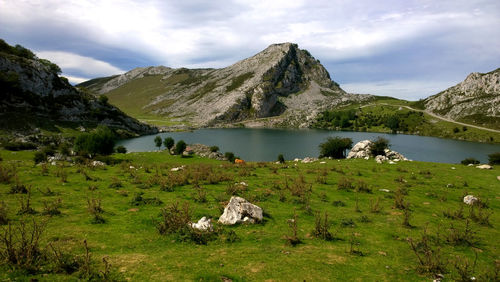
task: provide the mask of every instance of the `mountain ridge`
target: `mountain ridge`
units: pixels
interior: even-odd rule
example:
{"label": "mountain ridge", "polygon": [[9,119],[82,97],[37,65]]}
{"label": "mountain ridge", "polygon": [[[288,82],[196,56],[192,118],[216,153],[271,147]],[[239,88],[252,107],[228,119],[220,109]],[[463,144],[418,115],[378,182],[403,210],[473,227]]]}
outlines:
{"label": "mountain ridge", "polygon": [[[239,61],[223,69],[174,69],[162,66],[156,67],[137,68],[126,73],[100,83],[85,82],[77,86],[83,86],[99,94],[106,94],[114,104],[131,114],[139,115],[143,114],[160,116],[183,122],[188,122],[195,127],[214,127],[272,117],[274,121],[271,126],[307,127],[309,121],[322,109],[351,101],[358,101],[370,99],[372,95],[355,95],[346,93],[330,76],[327,70],[306,50],[299,49],[297,45],[292,43],[273,44],[251,57]],[[135,93],[132,84],[139,85],[142,79],[144,87]],[[129,105],[123,100],[132,99],[134,95],[144,99],[136,98],[136,102]],[[151,88],[145,94],[147,87]]]}

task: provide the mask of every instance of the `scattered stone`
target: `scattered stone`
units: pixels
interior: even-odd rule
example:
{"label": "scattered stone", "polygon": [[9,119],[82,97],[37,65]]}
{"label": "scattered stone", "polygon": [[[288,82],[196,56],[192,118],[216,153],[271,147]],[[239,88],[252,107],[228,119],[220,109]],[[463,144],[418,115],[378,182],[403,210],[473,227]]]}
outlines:
{"label": "scattered stone", "polygon": [[471,167],[475,165],[471,163],[467,165],[467,166]]}
{"label": "scattered stone", "polygon": [[452,188],[455,186],[453,184],[449,183],[445,186],[448,188]]}
{"label": "scattered stone", "polygon": [[221,160],[227,160],[221,152],[212,152],[210,147],[206,145],[200,144],[192,144],[188,146],[192,153],[201,157],[204,157],[212,159]]}
{"label": "scattered stone", "polygon": [[137,212],[140,210],[137,208],[132,208],[127,210],[130,212]]}
{"label": "scattered stone", "polygon": [[476,166],[476,168],[483,169],[489,169],[487,170],[492,169],[492,168],[493,167],[487,164],[483,164],[483,165]]}
{"label": "scattered stone", "polygon": [[500,182],[500,176],[497,176],[497,180],[499,180]]}
{"label": "scattered stone", "polygon": [[221,216],[218,221],[223,224],[228,225],[233,225],[238,223],[247,222],[251,223],[260,222],[263,217],[263,212],[261,208],[249,202],[245,199],[237,196],[233,196],[225,208],[224,212]]}
{"label": "scattered stone", "polygon": [[306,157],[300,162],[305,163],[310,163],[314,162],[318,160],[317,158],[307,157]]}
{"label": "scattered stone", "polygon": [[100,166],[105,166],[105,163],[100,161],[94,161],[90,164],[95,167]]}
{"label": "scattered stone", "polygon": [[385,256],[387,256],[387,253],[383,251],[378,251],[378,254]]}
{"label": "scattered stone", "polygon": [[379,191],[389,193],[390,191],[391,190],[385,189],[379,189]]}
{"label": "scattered stone", "polygon": [[463,202],[468,205],[472,205],[476,202],[478,201],[478,197],[477,199],[476,197],[472,195],[468,195],[463,198]]}
{"label": "scattered stone", "polygon": [[175,167],[170,170],[173,172],[174,172],[178,171],[183,170],[185,166],[184,165],[180,167]]}
{"label": "scattered stone", "polygon": [[451,167],[452,171],[453,170],[457,169],[455,167]]}
{"label": "scattered stone", "polygon": [[388,160],[386,156],[378,155],[375,157],[375,161],[380,164],[383,163],[383,162]]}
{"label": "scattered stone", "polygon": [[213,231],[213,226],[211,222],[211,219],[204,217],[203,217],[196,223],[190,223],[191,227],[198,230],[203,231]]}
{"label": "scattered stone", "polygon": [[389,161],[389,164],[397,164],[393,161]]}
{"label": "scattered stone", "polygon": [[296,158],[295,157],[294,162],[298,162],[302,160],[298,158]]}
{"label": "scattered stone", "polygon": [[325,161],[321,161],[320,164],[326,164],[326,162]]}

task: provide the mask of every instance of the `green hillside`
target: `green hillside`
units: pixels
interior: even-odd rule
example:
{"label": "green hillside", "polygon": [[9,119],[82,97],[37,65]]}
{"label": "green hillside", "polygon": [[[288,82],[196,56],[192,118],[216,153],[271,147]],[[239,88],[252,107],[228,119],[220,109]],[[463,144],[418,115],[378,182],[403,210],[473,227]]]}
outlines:
{"label": "green hillside", "polygon": [[[396,164],[378,164],[372,160],[328,160],[306,164],[290,162],[284,164],[264,163],[250,163],[239,165],[195,157],[181,158],[164,152],[121,154],[113,156],[119,163],[102,167],[61,162],[54,166],[46,164],[33,166],[33,153],[0,151],[0,196],[0,219],[7,219],[10,225],[0,225],[0,280],[66,281],[80,279],[128,280],[134,281],[197,280],[206,281],[301,280],[316,281],[327,280],[416,281],[431,280],[439,274],[447,280],[468,280],[473,276],[479,281],[498,281],[499,207],[498,182],[499,169],[485,170],[459,165],[416,162],[400,162]],[[157,229],[163,207],[170,208],[166,214],[183,214],[184,207],[189,206],[188,219],[195,221],[204,216],[217,220],[232,194],[237,194],[264,209],[263,223],[231,226],[216,225],[214,233],[177,233],[161,235]],[[18,259],[6,259],[6,242],[13,242],[15,251],[20,247],[19,229],[23,221],[29,231],[33,223],[44,227],[30,261],[22,251]],[[482,200],[472,208],[462,203],[463,196],[468,194],[478,196]],[[293,247],[286,242],[297,240],[302,242]],[[294,212],[297,238],[293,238]],[[243,181],[247,183],[249,187],[233,185]],[[183,165],[183,169],[175,172],[170,169]],[[172,209],[172,203],[179,203],[179,209]],[[325,213],[329,216],[325,225]]]}

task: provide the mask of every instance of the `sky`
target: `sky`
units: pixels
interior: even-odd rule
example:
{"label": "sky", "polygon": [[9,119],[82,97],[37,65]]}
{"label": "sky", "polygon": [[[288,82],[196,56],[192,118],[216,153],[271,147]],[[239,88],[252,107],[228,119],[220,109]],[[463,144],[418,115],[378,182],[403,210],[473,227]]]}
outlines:
{"label": "sky", "polygon": [[171,67],[206,68],[222,68],[258,53],[272,43],[290,42],[297,43],[301,49],[306,49],[326,67],[332,78],[345,90],[352,93],[366,93],[415,100],[434,94],[460,82],[471,72],[488,72],[500,67],[500,0],[359,0],[355,1],[339,0],[235,0],[231,1],[211,0],[0,0],[0,37],[11,45],[20,44],[34,51],[38,57],[48,59],[59,65],[72,84],[92,78],[119,74],[137,67],[164,65]]}

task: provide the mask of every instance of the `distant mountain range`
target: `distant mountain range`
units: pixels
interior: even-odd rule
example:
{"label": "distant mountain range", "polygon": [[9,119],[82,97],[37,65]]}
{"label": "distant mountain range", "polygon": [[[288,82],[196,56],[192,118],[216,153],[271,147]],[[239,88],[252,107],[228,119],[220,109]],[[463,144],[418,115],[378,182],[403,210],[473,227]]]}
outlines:
{"label": "distant mountain range", "polygon": [[[222,69],[174,69],[162,66],[138,68],[121,75],[93,79],[76,86],[88,89],[98,95],[107,95],[112,103],[132,116],[147,120],[167,120],[172,124],[187,124],[191,127],[245,126],[282,127],[310,127],[320,112],[355,103],[366,104],[378,98],[372,95],[348,94],[330,77],[326,69],[306,50],[300,50],[295,43],[272,44],[260,53]],[[500,95],[499,69],[486,74],[473,73],[463,82],[442,92],[417,103],[419,107],[448,118],[494,128],[500,128]]]}
{"label": "distant mountain range", "polygon": [[39,127],[43,127],[55,129],[57,125],[75,128],[79,126],[94,127],[99,124],[103,124],[121,131],[126,135],[144,134],[157,132],[157,129],[128,116],[120,110],[103,99],[82,91],[70,85],[66,79],[57,75],[60,71],[59,67],[47,60],[37,58],[30,50],[18,45],[14,47],[9,45],[0,39],[0,130],[11,130],[26,134]]}

